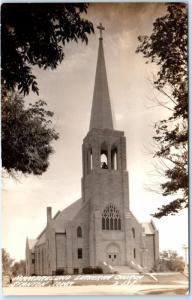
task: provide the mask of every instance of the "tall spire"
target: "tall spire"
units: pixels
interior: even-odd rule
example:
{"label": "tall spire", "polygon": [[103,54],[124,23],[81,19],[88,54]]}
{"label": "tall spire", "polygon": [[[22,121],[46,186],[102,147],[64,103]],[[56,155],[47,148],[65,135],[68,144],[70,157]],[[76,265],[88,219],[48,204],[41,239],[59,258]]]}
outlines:
{"label": "tall spire", "polygon": [[111,107],[108,86],[107,77],[103,47],[103,43],[102,32],[104,28],[100,22],[100,25],[97,27],[100,31],[99,46],[97,64],[94,89],[92,106],[91,117],[90,126],[90,130],[94,128],[101,129],[107,128],[109,129],[113,129],[113,124]]}

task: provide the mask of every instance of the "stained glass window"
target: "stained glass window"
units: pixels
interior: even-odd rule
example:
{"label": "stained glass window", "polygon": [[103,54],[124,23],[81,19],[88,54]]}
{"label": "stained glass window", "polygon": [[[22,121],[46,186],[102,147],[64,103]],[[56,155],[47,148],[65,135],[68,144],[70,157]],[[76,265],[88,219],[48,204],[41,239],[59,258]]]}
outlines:
{"label": "stained glass window", "polygon": [[111,204],[107,206],[103,212],[102,217],[102,229],[105,230],[121,230],[121,221],[120,214],[116,207],[112,204]]}

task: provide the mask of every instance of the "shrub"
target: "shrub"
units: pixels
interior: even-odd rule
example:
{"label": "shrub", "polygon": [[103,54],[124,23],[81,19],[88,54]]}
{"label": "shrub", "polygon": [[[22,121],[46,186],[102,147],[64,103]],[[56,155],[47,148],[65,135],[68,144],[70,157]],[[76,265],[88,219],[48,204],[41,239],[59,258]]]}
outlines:
{"label": "shrub", "polygon": [[93,267],[90,266],[88,267],[83,268],[82,272],[83,270],[83,274],[93,274]]}
{"label": "shrub", "polygon": [[103,274],[103,269],[101,267],[97,266],[95,268],[94,266],[93,272],[96,274]]}
{"label": "shrub", "polygon": [[62,276],[60,275],[64,275],[64,269],[57,269],[55,275]]}
{"label": "shrub", "polygon": [[103,274],[103,269],[102,268],[98,266],[94,267],[89,266],[84,268],[83,268],[82,272],[84,273],[82,274]]}

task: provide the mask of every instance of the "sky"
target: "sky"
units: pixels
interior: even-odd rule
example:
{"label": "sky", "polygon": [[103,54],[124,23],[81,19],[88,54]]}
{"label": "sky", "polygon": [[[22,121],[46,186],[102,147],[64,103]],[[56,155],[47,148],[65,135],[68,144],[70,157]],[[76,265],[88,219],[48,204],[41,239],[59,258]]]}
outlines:
{"label": "sky", "polygon": [[[77,43],[70,43],[65,46],[65,58],[56,70],[41,70],[35,67],[33,71],[37,78],[40,90],[40,97],[32,93],[25,98],[26,104],[39,99],[45,100],[48,105],[48,109],[54,112],[54,125],[61,138],[53,144],[55,152],[50,158],[50,164],[47,172],[40,176],[22,176],[17,180],[10,178],[4,178],[2,210],[3,220],[3,245],[14,259],[19,260],[25,258],[25,249],[26,237],[36,238],[46,225],[46,206],[52,206],[53,215],[81,197],[82,157],[81,146],[89,128],[98,46],[99,33],[96,27],[101,21],[105,28],[103,41],[109,88],[114,120],[114,128],[125,132],[127,147],[127,168],[129,173],[130,199],[130,207],[139,222],[150,221],[151,215],[163,204],[169,202],[171,198],[165,199],[159,194],[149,191],[153,188],[158,189],[156,181],[163,178],[156,178],[154,170],[153,145],[154,123],[159,120],[168,116],[168,111],[161,107],[155,106],[153,100],[158,96],[151,84],[151,80],[158,70],[155,64],[146,64],[142,55],[135,53],[138,43],[137,36],[142,35],[149,35],[152,31],[152,25],[156,18],[165,14],[165,5],[160,3],[148,4],[141,3],[131,4],[93,4],[89,7],[87,17],[94,25],[95,33],[89,37],[88,45]],[[175,216],[164,217],[159,220],[153,219],[159,231],[160,239],[160,250],[169,249],[177,250],[180,255],[184,255],[182,247],[188,241],[188,211],[184,210]]]}

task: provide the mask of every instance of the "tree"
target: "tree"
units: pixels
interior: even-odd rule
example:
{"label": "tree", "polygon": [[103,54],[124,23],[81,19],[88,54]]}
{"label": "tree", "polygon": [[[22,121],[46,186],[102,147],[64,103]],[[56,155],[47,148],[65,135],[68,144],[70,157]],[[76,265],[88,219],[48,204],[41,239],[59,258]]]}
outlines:
{"label": "tree", "polygon": [[159,272],[166,271],[170,271],[183,272],[185,267],[185,263],[183,259],[183,257],[179,256],[178,255],[176,251],[171,250],[167,250],[160,253],[160,257],[159,264],[157,267],[157,271],[161,271]]}
{"label": "tree", "polygon": [[165,16],[156,19],[153,25],[153,33],[149,36],[139,36],[138,39],[140,43],[136,51],[142,53],[147,62],[157,63],[159,69],[154,84],[155,88],[170,102],[168,108],[171,112],[170,117],[155,123],[155,135],[153,138],[158,146],[154,156],[161,159],[166,167],[164,171],[165,181],[160,184],[163,196],[174,196],[174,200],[167,204],[159,208],[157,212],[152,215],[160,219],[163,216],[172,215],[177,213],[184,208],[188,207],[188,153],[187,149],[188,141],[188,131],[187,127],[188,113],[188,91],[187,50],[187,16],[186,5],[183,3],[167,4],[167,12]]}
{"label": "tree", "polygon": [[58,134],[52,127],[52,123],[50,119],[53,115],[53,113],[45,109],[46,103],[41,100],[37,101],[34,105],[30,104],[27,108],[25,108],[23,99],[20,95],[11,93],[7,96],[6,100],[2,101],[2,166],[9,174],[13,175],[19,171],[25,174],[31,174],[40,175],[45,172],[48,166],[48,159],[50,154],[53,153],[53,149],[50,143],[58,138]]}
{"label": "tree", "polygon": [[2,251],[2,263],[3,271],[3,275],[10,275],[11,273],[11,267],[14,260],[12,259],[11,258],[8,252],[3,248]]}
{"label": "tree", "polygon": [[19,262],[15,262],[11,268],[12,274],[14,277],[19,276],[25,276],[26,274],[26,264],[25,260],[20,260]]}
{"label": "tree", "polygon": [[172,250],[165,250],[160,253],[160,258],[163,259],[174,259],[178,256],[176,251]]}
{"label": "tree", "polygon": [[2,86],[7,90],[17,90],[27,95],[31,89],[38,94],[39,89],[37,83],[36,78],[32,73],[32,66],[36,65],[40,68],[46,69],[48,68],[55,69],[64,57],[64,52],[63,47],[67,42],[80,40],[87,43],[89,34],[93,32],[93,24],[81,16],[87,13],[88,4],[84,3],[23,3],[4,3],[2,6],[2,28],[1,32],[2,46],[1,50],[2,56],[1,64],[2,70]]}
{"label": "tree", "polygon": [[92,23],[87,20],[83,17],[87,12],[88,4],[84,3],[16,3],[3,3],[2,8],[1,20],[2,26],[1,34],[2,44],[1,52],[2,56],[1,63],[2,71],[1,73],[2,83],[2,167],[12,175],[19,171],[25,174],[34,174],[39,175],[46,171],[48,164],[48,156],[54,151],[50,143],[58,138],[58,135],[52,127],[50,119],[54,113],[45,110],[46,102],[39,100],[35,105],[31,105],[26,109],[24,105],[23,95],[27,95],[31,90],[38,94],[39,92],[37,81],[33,73],[33,66],[37,66],[44,69],[55,69],[64,57],[64,45],[71,41],[80,41],[88,43],[88,35],[94,32]]}

